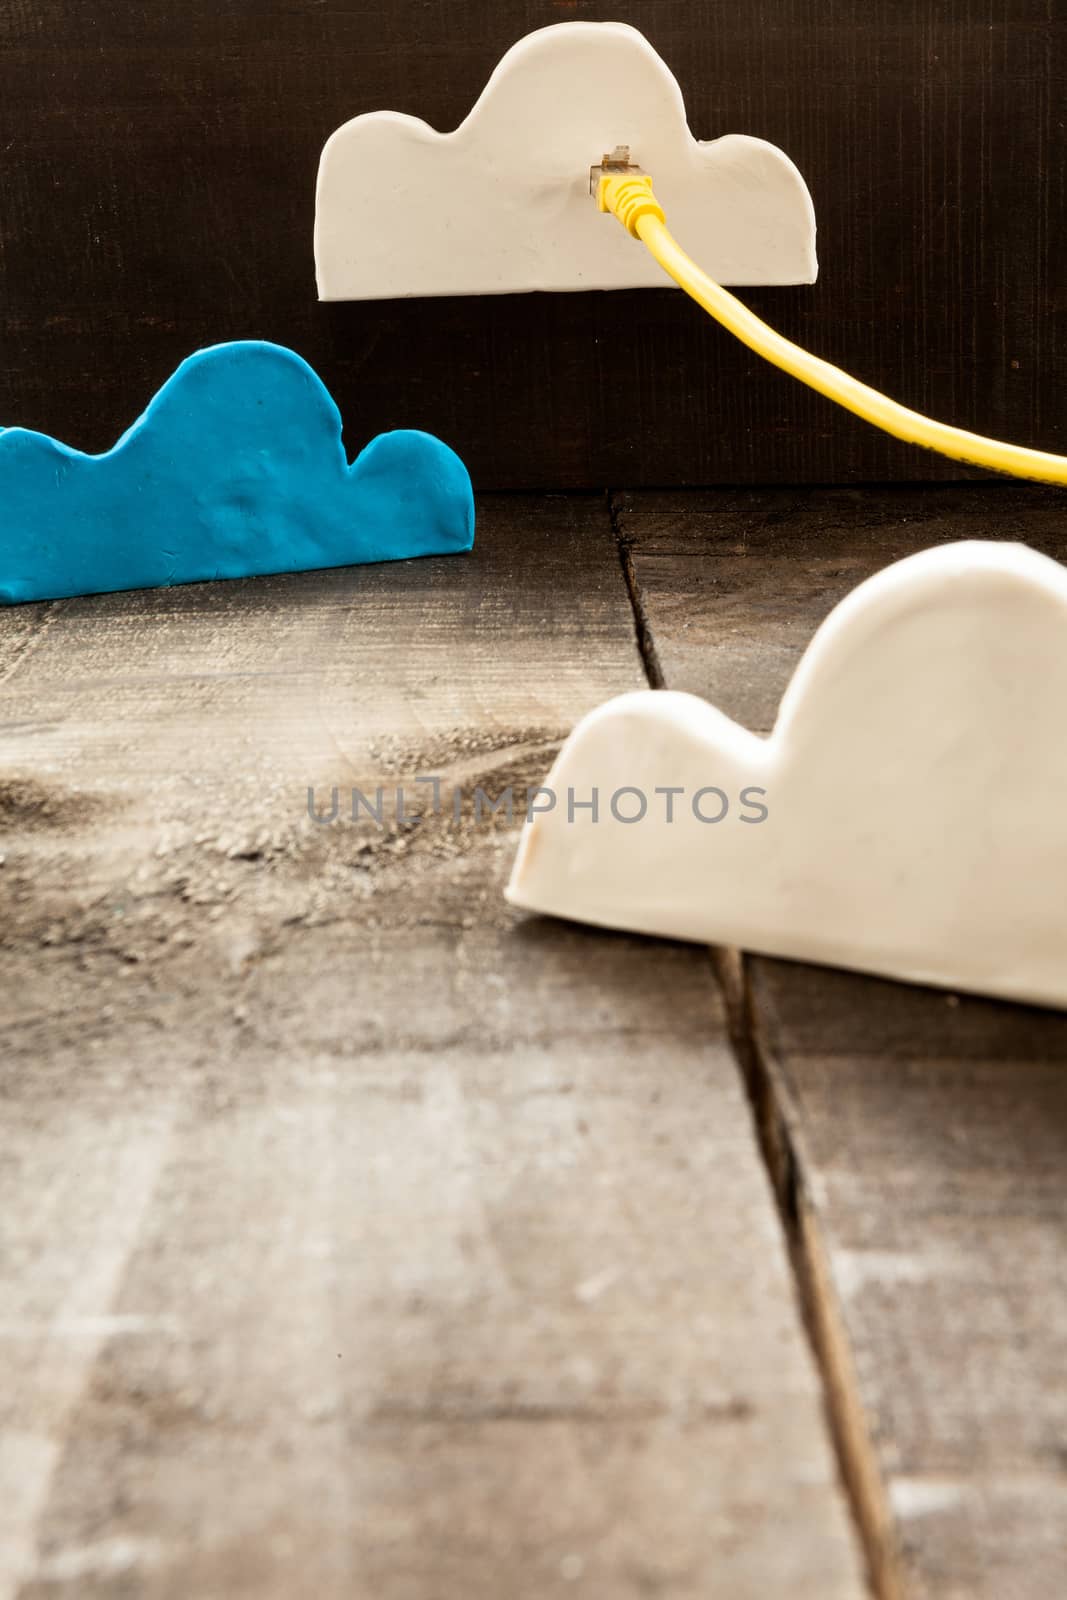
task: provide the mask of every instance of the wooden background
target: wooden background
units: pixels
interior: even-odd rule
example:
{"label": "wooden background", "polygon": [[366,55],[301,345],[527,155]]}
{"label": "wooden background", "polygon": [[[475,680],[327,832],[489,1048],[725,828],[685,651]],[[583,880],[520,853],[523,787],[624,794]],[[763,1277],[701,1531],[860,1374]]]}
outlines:
{"label": "wooden background", "polygon": [[[505,812],[475,821],[472,795],[538,785],[575,720],[613,694],[655,683],[705,696],[762,733],[810,635],[847,591],[894,560],[961,537],[1016,537],[1061,562],[1067,555],[1061,494],[1001,484],[482,497],[472,554],[11,607],[0,644],[0,1600],[897,1600],[1062,1600],[1067,1591],[1067,1015],[519,915],[502,898],[518,837]],[[345,820],[351,788],[387,791],[387,827]],[[334,826],[309,821],[306,787],[346,797]],[[446,805],[434,815],[418,774],[439,774]],[[423,797],[394,822],[395,784]]]}
{"label": "wooden background", "polygon": [[706,322],[677,292],[320,306],[315,297],[312,245],[314,184],[319,148],[335,126],[361,111],[393,106],[450,129],[466,114],[500,55],[527,30],[559,20],[617,18],[642,28],[680,79],[697,137],[740,131],[777,141],[804,171],[818,209],[822,274],[817,288],[751,292],[749,302],[787,333],[910,404],[974,428],[1059,451],[1067,450],[1067,289],[1064,285],[1067,27],[1059,0],[622,0],[604,6],[577,0],[140,0],[8,0],[0,9],[0,422],[41,428],[91,451],[109,447],[184,355],[202,344],[254,335],[293,345],[318,368],[341,404],[352,451],[380,429],[409,424],[435,430],[465,456],[480,489],[860,480],[958,476],[961,470],[887,441],[760,365]]}

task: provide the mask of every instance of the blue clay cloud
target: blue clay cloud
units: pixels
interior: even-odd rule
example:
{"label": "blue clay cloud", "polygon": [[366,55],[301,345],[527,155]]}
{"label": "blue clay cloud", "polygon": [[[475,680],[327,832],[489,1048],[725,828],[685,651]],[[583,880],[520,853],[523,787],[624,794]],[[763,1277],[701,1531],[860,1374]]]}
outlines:
{"label": "blue clay cloud", "polygon": [[0,602],[7,603],[467,551],[473,543],[474,512],[470,478],[458,455],[430,434],[406,429],[377,436],[350,466],[344,453],[340,412],[316,373],[295,353],[267,342],[237,342],[203,350],[186,359],[112,451],[90,457],[41,434],[19,428],[0,429]]}

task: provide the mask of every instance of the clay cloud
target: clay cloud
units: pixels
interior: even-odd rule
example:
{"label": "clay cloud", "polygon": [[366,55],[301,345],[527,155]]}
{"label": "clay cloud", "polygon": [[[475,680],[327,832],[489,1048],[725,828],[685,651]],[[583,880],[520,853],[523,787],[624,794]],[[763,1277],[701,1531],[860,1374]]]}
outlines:
{"label": "clay cloud", "polygon": [[1067,570],[1023,546],[973,542],[932,549],[889,568],[855,589],[818,630],[786,691],[772,735],[758,738],[694,695],[646,691],[608,702],[579,725],[564,746],[525,830],[508,892],[514,905],[600,925],[714,943],[1020,1000],[1067,1005]]}
{"label": "clay cloud", "polygon": [[632,160],[651,173],[674,233],[713,278],[732,286],[812,283],[816,274],[814,211],[804,180],[784,152],[763,140],[734,134],[701,143],[690,133],[679,85],[641,33],[623,24],[574,22],[546,27],[519,41],[501,60],[472,111],[455,131],[440,133],[421,120],[393,111],[366,112],[335,131],[322,151],[317,190],[315,252],[320,299],[331,300],[666,286],[669,280],[610,217],[598,215],[589,194],[589,168],[618,145],[629,145]]}
{"label": "clay cloud", "polygon": [[19,428],[0,429],[0,602],[15,602],[403,558],[468,549],[473,541],[474,509],[469,475],[455,453],[435,437],[412,429],[378,435],[350,466],[343,448],[341,414],[315,372],[293,351],[261,342],[239,342],[201,350],[184,362],[113,449],[100,456],[85,455],[47,436]]}

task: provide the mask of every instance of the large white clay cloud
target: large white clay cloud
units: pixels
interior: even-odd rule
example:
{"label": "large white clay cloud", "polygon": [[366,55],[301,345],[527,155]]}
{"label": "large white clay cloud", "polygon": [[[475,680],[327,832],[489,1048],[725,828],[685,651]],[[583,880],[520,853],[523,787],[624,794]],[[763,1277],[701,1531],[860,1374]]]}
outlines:
{"label": "large white clay cloud", "polygon": [[611,216],[599,215],[589,193],[589,169],[619,145],[629,145],[632,160],[651,174],[675,235],[713,277],[732,286],[812,283],[817,275],[814,211],[805,183],[789,158],[764,140],[736,135],[699,143],[688,130],[681,90],[665,64],[639,32],[623,24],[582,22],[551,25],[520,40],[501,60],[472,111],[454,132],[440,133],[422,121],[390,110],[363,114],[336,130],[323,149],[317,187],[315,253],[320,299],[332,300],[665,286],[669,279]]}
{"label": "large white clay cloud", "polygon": [[[1021,545],[974,543],[940,547],[900,562],[855,589],[819,629],[786,691],[772,736],[757,738],[693,695],[648,691],[608,702],[577,726],[533,807],[555,805],[527,824],[507,895],[516,906],[611,927],[716,943],[991,995],[1067,1007],[1067,570]],[[598,790],[598,820],[583,808]],[[673,822],[664,820],[671,788]]]}

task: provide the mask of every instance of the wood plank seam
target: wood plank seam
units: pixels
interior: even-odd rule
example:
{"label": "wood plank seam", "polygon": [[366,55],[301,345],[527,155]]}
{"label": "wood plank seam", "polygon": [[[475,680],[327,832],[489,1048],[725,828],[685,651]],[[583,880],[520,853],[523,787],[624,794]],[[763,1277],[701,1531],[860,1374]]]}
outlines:
{"label": "wood plank seam", "polygon": [[[734,1051],[745,1076],[760,1143],[786,1235],[803,1318],[824,1386],[827,1413],[843,1482],[864,1549],[871,1585],[877,1600],[906,1600],[907,1591],[887,1486],[879,1468],[862,1403],[851,1349],[821,1235],[817,1208],[804,1174],[812,1168],[803,1155],[800,1125],[785,1078],[764,1034],[751,985],[751,960],[743,952],[713,952],[713,963],[721,980]],[[736,958],[736,975],[732,979],[722,971],[731,958]]]}
{"label": "wood plank seam", "polygon": [[617,544],[622,571],[633,614],[637,645],[649,684],[653,690],[667,687],[636,571],[631,544],[621,525],[615,493],[610,491],[607,497],[611,527]]}
{"label": "wood plank seam", "polygon": [[[860,1539],[875,1600],[907,1600],[886,1484],[882,1478],[867,1428],[848,1341],[819,1234],[818,1221],[797,1151],[796,1118],[789,1113],[782,1080],[762,1039],[749,979],[749,959],[742,951],[727,947],[709,947],[712,968],[722,995],[731,1047],[750,1100],[758,1142],[783,1228],[804,1326],[823,1387],[828,1425],[837,1458],[842,1484]],[[638,646],[651,689],[669,688],[655,644],[654,632],[637,576],[632,545],[622,526],[616,494],[608,493],[611,519],[632,608]]]}

